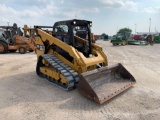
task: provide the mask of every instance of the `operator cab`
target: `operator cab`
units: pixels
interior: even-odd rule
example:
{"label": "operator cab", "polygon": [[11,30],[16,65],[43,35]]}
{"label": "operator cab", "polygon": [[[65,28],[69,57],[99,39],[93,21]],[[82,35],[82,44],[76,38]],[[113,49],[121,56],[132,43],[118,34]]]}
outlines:
{"label": "operator cab", "polygon": [[131,33],[129,32],[118,32],[116,36],[118,36],[116,37],[124,40],[128,40],[130,37]]}
{"label": "operator cab", "polygon": [[[90,27],[92,26],[92,22],[90,21],[82,20],[72,19],[74,20],[60,21],[55,23],[53,27],[53,31],[52,35],[56,37],[64,42],[69,45],[71,45],[81,52],[87,57],[88,57],[90,53],[91,55],[91,39],[90,35],[91,31]],[[86,40],[86,38],[88,39],[87,44],[87,45],[78,45],[75,39],[75,36],[81,37],[82,39]],[[85,47],[87,46],[87,48]]]}
{"label": "operator cab", "polygon": [[16,35],[22,36],[23,35],[23,33],[20,28],[17,26],[17,24],[15,23],[13,24],[13,26],[0,26],[0,28],[3,28],[1,29],[2,32],[2,29],[3,29],[3,32],[0,33],[0,36],[1,36],[1,33],[2,33],[2,35],[5,40],[5,42],[7,42],[7,44],[13,45],[14,43],[16,43],[16,41],[14,37]]}
{"label": "operator cab", "polygon": [[11,44],[12,42],[11,33],[10,28],[6,27],[5,25],[2,30],[1,28],[0,31],[0,38],[4,40],[6,43]]}

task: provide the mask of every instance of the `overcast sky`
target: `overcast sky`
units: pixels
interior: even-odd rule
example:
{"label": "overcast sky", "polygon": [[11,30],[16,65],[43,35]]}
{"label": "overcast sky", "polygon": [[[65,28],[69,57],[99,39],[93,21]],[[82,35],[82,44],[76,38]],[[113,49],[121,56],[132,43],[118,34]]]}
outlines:
{"label": "overcast sky", "polygon": [[160,31],[160,0],[0,0],[0,25],[7,25],[7,21],[11,26],[15,21],[21,28],[25,23],[29,26],[40,25],[53,25],[57,21],[72,19],[76,18],[79,19],[91,20],[93,23],[92,31],[96,34],[100,34],[105,33],[111,35],[115,34],[118,29],[125,27],[132,29],[133,33],[135,33],[135,26],[136,28],[136,32],[149,32],[149,22],[150,22],[149,18],[151,18],[151,32]]}

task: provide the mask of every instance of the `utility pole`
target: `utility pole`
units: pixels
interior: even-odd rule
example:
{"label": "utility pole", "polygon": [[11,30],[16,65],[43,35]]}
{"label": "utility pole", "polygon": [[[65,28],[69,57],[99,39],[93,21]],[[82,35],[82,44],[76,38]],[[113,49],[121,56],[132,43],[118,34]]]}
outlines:
{"label": "utility pole", "polygon": [[150,34],[151,22],[151,18],[149,18],[150,23],[149,24],[149,32]]}
{"label": "utility pole", "polygon": [[7,23],[9,27],[9,22],[7,22]]}
{"label": "utility pole", "polygon": [[77,14],[75,14],[75,19],[77,19]]}
{"label": "utility pole", "polygon": [[136,25],[135,23],[135,35],[136,33],[137,23]]}

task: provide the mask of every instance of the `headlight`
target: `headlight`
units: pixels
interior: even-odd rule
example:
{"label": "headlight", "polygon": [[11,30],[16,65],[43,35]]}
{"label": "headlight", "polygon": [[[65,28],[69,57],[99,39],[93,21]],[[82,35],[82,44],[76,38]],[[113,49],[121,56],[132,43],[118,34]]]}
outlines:
{"label": "headlight", "polygon": [[76,21],[74,21],[73,24],[76,24]]}
{"label": "headlight", "polygon": [[90,26],[92,26],[92,23],[90,23]]}
{"label": "headlight", "polygon": [[45,46],[41,45],[37,45],[37,49],[40,50],[44,50],[45,48]]}

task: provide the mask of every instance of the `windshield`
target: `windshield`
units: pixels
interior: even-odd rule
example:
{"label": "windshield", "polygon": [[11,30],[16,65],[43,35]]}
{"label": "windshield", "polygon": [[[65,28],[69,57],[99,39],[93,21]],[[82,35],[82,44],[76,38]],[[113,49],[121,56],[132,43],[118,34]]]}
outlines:
{"label": "windshield", "polygon": [[117,33],[117,37],[122,37],[123,35],[123,33]]}
{"label": "windshield", "polygon": [[87,28],[86,26],[75,26],[75,28],[74,26],[75,30],[85,30],[86,32]]}
{"label": "windshield", "polygon": [[4,35],[4,30],[0,29],[0,35],[1,37],[3,33]]}
{"label": "windshield", "polygon": [[68,33],[68,26],[66,25],[59,25],[55,27],[55,33],[59,35],[66,34]]}
{"label": "windshield", "polygon": [[88,33],[87,32],[87,27],[85,26],[74,26],[73,31],[74,35],[78,35],[79,33],[84,34]]}

